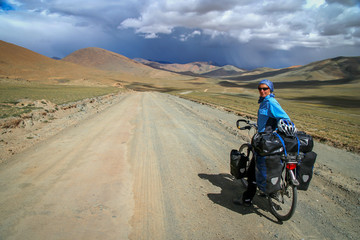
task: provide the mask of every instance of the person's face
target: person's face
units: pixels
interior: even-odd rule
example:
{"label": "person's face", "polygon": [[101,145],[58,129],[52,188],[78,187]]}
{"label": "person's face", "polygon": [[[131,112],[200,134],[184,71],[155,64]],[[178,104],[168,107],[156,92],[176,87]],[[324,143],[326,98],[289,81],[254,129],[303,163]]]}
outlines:
{"label": "person's face", "polygon": [[260,84],[258,87],[259,92],[260,96],[261,97],[265,97],[269,95],[270,93],[270,88],[265,84]]}

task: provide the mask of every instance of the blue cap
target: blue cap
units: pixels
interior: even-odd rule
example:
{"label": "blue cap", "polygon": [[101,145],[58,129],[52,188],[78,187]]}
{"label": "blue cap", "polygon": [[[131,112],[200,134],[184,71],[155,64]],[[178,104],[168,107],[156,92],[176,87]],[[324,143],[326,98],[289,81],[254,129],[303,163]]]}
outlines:
{"label": "blue cap", "polygon": [[273,92],[274,91],[274,87],[273,83],[269,80],[267,79],[262,80],[259,84],[259,85],[264,84],[265,84],[270,88],[270,92]]}

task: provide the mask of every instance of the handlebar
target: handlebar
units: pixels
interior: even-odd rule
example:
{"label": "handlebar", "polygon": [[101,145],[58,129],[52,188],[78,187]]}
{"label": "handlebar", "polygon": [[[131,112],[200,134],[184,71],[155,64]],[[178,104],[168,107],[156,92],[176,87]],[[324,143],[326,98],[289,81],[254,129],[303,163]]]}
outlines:
{"label": "handlebar", "polygon": [[[238,121],[237,119],[236,125],[238,129],[243,130],[251,130],[249,129],[253,128],[257,129],[257,124],[251,123],[250,124],[250,120],[243,119],[239,119]],[[247,124],[246,126],[242,127],[239,126],[240,121],[241,122],[243,122]]]}

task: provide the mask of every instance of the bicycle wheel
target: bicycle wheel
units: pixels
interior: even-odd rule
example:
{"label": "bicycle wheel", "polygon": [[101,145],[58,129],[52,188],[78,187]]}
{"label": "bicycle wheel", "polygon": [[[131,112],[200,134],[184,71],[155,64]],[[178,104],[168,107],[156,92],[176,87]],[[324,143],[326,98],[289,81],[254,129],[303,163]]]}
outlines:
{"label": "bicycle wheel", "polygon": [[[253,153],[251,144],[245,143],[246,144],[242,144],[239,149],[240,154],[244,154],[249,160],[247,161],[245,171],[248,172],[248,169],[250,165],[251,161],[253,161],[254,157],[254,153]],[[248,186],[248,182],[247,177],[245,177],[240,179],[244,187],[247,188]]]}
{"label": "bicycle wheel", "polygon": [[268,200],[270,205],[270,210],[271,212],[278,220],[283,221],[289,220],[293,215],[295,212],[297,201],[297,190],[296,186],[287,183],[287,182],[283,181],[284,177],[281,181],[281,189],[275,193],[268,196]]}

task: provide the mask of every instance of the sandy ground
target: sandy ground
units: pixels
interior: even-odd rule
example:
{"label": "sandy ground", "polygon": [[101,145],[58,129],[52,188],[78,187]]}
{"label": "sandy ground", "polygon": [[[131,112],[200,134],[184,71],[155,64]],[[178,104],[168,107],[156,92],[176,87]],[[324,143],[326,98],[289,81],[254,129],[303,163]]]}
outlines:
{"label": "sandy ground", "polygon": [[359,156],[317,143],[315,149],[318,154],[314,177],[308,191],[299,191],[297,211],[291,220],[280,224],[270,213],[266,199],[260,196],[255,197],[254,206],[250,208],[234,205],[231,199],[241,195],[245,188],[229,174],[229,152],[243,143],[245,138],[234,126],[239,116],[169,95],[151,92],[122,94],[91,108],[84,111],[75,111],[70,115],[58,116],[50,122],[3,130],[1,137],[0,194],[0,239],[358,239],[360,218],[359,196]]}

